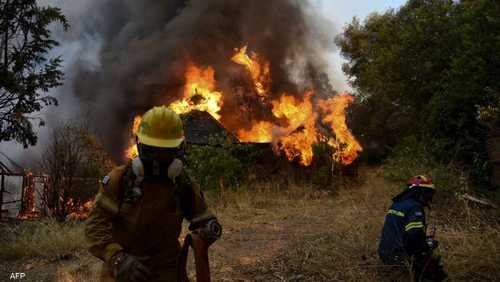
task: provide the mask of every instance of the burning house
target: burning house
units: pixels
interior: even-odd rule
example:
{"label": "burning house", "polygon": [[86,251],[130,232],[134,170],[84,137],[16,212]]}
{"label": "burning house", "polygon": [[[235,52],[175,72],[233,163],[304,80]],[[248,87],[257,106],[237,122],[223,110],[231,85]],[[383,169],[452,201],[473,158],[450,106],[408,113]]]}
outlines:
{"label": "burning house", "polygon": [[238,142],[238,140],[233,134],[229,132],[214,118],[207,112],[195,110],[181,116],[183,123],[185,129],[184,130],[185,137],[188,144],[200,145],[208,145],[210,142],[209,138],[212,136],[225,136],[234,143]]}
{"label": "burning house", "polygon": [[[189,144],[207,145],[210,136],[224,134],[235,142],[264,144],[274,154],[303,167],[311,167],[314,159],[313,145],[325,142],[331,149],[330,160],[343,165],[350,165],[363,149],[350,131],[346,119],[346,111],[354,99],[350,94],[337,94],[328,78],[328,56],[334,48],[332,24],[311,8],[307,1],[277,0],[230,1],[222,0],[137,1],[106,0],[102,1],[85,1],[78,5],[78,11],[70,4],[60,4],[75,28],[62,41],[67,40],[81,52],[87,54],[69,60],[66,71],[68,79],[63,87],[74,97],[75,107],[85,113],[89,127],[101,140],[105,149],[117,163],[138,155],[134,137],[139,127],[142,114],[154,105],[167,105],[183,117],[186,139]],[[76,212],[89,203],[65,198],[66,209]],[[60,201],[53,197],[49,202],[53,206]],[[77,184],[73,190],[81,190]],[[29,195],[37,194],[30,189]]]}
{"label": "burning house", "polygon": [[40,175],[35,175],[23,168],[2,152],[0,152],[0,209],[1,213],[0,220],[11,218],[20,218],[24,219],[38,217],[44,211],[46,207],[43,200],[43,196],[46,190],[46,186],[47,180],[46,176]]}
{"label": "burning house", "polygon": [[[78,99],[85,101],[91,120],[105,147],[117,161],[136,155],[133,138],[126,138],[137,130],[142,114],[153,105],[167,105],[180,114],[198,111],[207,113],[231,135],[242,142],[271,143],[275,153],[304,166],[311,166],[313,159],[313,145],[323,141],[333,148],[331,158],[346,165],[351,163],[362,149],[350,132],[346,122],[346,109],[354,100],[352,96],[335,92],[326,75],[328,64],[326,58],[334,47],[334,33],[329,22],[311,8],[307,1],[276,0],[234,1],[215,0],[211,1],[192,0],[188,1],[126,1],[108,0],[91,2],[87,10],[93,13],[92,22],[83,21],[80,32],[93,38],[99,38],[99,47],[96,57],[97,64],[87,65],[80,61],[73,74],[73,91]],[[185,125],[188,140],[208,139],[190,125]],[[117,142],[117,135],[122,137],[123,143]],[[108,17],[111,10],[116,17]]]}
{"label": "burning house", "polygon": [[[353,162],[362,149],[360,145],[350,132],[346,123],[346,109],[354,98],[348,94],[332,95],[327,98],[320,97],[314,89],[307,89],[300,95],[284,92],[279,95],[272,94],[271,89],[270,62],[256,53],[247,54],[247,46],[234,49],[235,53],[230,59],[235,65],[239,65],[247,75],[250,88],[243,91],[240,97],[235,97],[237,93],[226,94],[232,98],[232,102],[239,100],[237,104],[225,106],[224,101],[225,93],[221,90],[217,89],[214,69],[210,66],[203,68],[190,63],[185,74],[185,85],[183,89],[183,96],[169,105],[175,112],[184,116],[187,139],[188,143],[208,143],[208,136],[212,133],[228,132],[235,139],[243,142],[260,143],[272,143],[276,153],[282,153],[291,161],[297,160],[302,166],[309,166],[313,159],[313,145],[321,141],[325,142],[335,149],[331,157],[340,163],[347,165]],[[132,139],[126,154],[130,158],[137,155],[137,150]],[[134,119],[132,130],[132,137],[137,133],[141,118],[138,114]],[[224,111],[225,107],[230,107],[228,113]]]}

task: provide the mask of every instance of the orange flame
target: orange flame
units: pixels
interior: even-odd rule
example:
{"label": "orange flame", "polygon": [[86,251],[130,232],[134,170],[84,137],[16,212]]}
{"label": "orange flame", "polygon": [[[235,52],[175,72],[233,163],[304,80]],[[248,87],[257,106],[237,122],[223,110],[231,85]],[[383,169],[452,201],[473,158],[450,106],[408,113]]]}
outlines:
{"label": "orange flame", "polygon": [[[234,121],[231,128],[242,142],[272,142],[276,151],[282,151],[289,160],[297,160],[301,165],[308,166],[313,162],[313,145],[321,140],[325,141],[337,151],[331,157],[346,165],[352,163],[363,149],[347,128],[345,110],[353,101],[353,97],[348,95],[338,95],[325,100],[314,98],[315,92],[307,91],[301,100],[295,96],[284,93],[279,98],[269,101],[263,101],[270,95],[270,63],[256,53],[247,54],[247,45],[236,49],[231,61],[246,67],[255,90],[251,94],[259,98],[260,103],[272,106],[272,120],[260,120],[250,116],[251,122],[234,126]],[[179,100],[173,102],[169,107],[179,114],[187,113],[193,110],[206,111],[216,119],[221,120],[220,112],[223,105],[223,92],[216,89],[215,73],[212,67],[199,67],[189,62],[185,75],[185,83],[183,95]],[[137,148],[132,141],[125,155],[130,158],[137,156]],[[320,122],[330,125],[332,132],[324,134],[317,129]],[[132,129],[134,137],[140,123],[140,116],[136,116]],[[226,120],[230,119],[229,115]]]}
{"label": "orange flame", "polygon": [[80,202],[81,201],[76,201],[72,198],[69,198],[66,203],[66,210],[70,211],[72,212],[68,214],[66,218],[69,220],[84,220],[88,217],[89,213],[93,206],[93,200],[89,200],[83,204],[79,204]]}
{"label": "orange flame", "polygon": [[129,146],[125,153],[126,157],[129,159],[133,159],[137,157],[138,155],[138,150],[137,145],[135,140],[135,136],[137,135],[142,118],[142,117],[138,115],[134,117],[134,120],[131,128],[132,136],[131,140],[129,142]]}
{"label": "orange flame", "polygon": [[350,164],[357,158],[359,153],[362,151],[362,147],[354,137],[347,126],[346,121],[346,116],[345,109],[352,103],[354,99],[351,95],[344,94],[332,97],[326,100],[320,100],[318,105],[325,115],[322,121],[325,123],[329,124],[336,137],[336,142],[329,140],[329,144],[333,147],[338,149],[337,153],[333,157],[340,160],[340,162],[346,165]]}
{"label": "orange flame", "polygon": [[264,121],[258,122],[252,122],[253,126],[250,130],[241,129],[237,131],[237,135],[240,141],[247,142],[266,143],[271,142],[273,138],[272,133],[274,125],[270,122]]}
{"label": "orange flame", "polygon": [[281,96],[279,101],[273,101],[273,114],[278,118],[284,118],[288,121],[288,126],[285,130],[285,135],[278,138],[279,148],[284,151],[288,159],[291,160],[298,158],[301,164],[307,166],[311,164],[313,159],[313,153],[312,146],[318,142],[315,125],[316,115],[313,111],[313,106],[311,102],[312,91],[308,91],[304,96],[304,100],[300,101],[294,97],[285,95]]}
{"label": "orange flame", "polygon": [[170,108],[179,114],[187,113],[193,110],[205,111],[211,114],[215,119],[219,120],[220,118],[219,112],[222,105],[222,92],[216,91],[215,86],[214,71],[212,67],[208,67],[203,69],[198,67],[191,63],[189,64],[185,75],[186,83],[182,99],[171,104]]}
{"label": "orange flame", "polygon": [[248,142],[275,142],[277,150],[282,150],[289,160],[298,159],[301,164],[306,166],[310,165],[313,159],[313,154],[312,147],[318,140],[315,127],[316,114],[313,113],[313,106],[311,100],[313,92],[309,91],[304,96],[303,102],[293,96],[284,94],[279,99],[272,101],[272,112],[275,117],[285,122],[286,126],[279,126],[267,121],[254,122],[253,127],[249,130],[239,130],[237,133],[239,139]]}
{"label": "orange flame", "polygon": [[258,62],[261,61],[257,53],[253,52],[250,58],[247,53],[247,46],[244,46],[239,49],[235,49],[236,53],[231,59],[235,63],[245,66],[249,73],[253,81],[255,90],[259,96],[264,97],[268,95],[270,82],[270,66],[269,62]]}

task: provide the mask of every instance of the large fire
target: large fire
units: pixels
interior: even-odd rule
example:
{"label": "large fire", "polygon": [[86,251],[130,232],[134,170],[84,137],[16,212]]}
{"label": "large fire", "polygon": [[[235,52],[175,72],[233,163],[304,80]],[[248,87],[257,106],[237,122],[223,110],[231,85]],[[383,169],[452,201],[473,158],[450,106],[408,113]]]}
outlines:
{"label": "large fire", "polygon": [[329,125],[335,134],[336,140],[329,139],[328,142],[331,146],[337,149],[333,157],[344,164],[351,164],[357,157],[359,152],[363,151],[361,146],[350,132],[347,126],[346,121],[345,109],[353,102],[353,97],[349,95],[339,95],[330,98],[327,100],[321,100],[318,104],[320,108],[325,114],[322,120],[325,123],[329,124]]}
{"label": "large fire", "polygon": [[285,135],[278,137],[279,148],[284,151],[288,159],[292,160],[297,158],[301,164],[307,166],[311,164],[313,159],[313,145],[318,142],[315,124],[317,116],[314,112],[311,100],[313,92],[307,92],[304,96],[304,101],[298,101],[294,96],[281,96],[280,101],[273,101],[273,114],[278,118],[285,118],[288,123],[288,127],[286,128]]}
{"label": "large fire", "polygon": [[[234,133],[243,142],[272,143],[277,153],[283,152],[289,160],[295,160],[305,166],[309,166],[313,160],[313,145],[321,141],[325,141],[336,150],[331,158],[345,165],[352,163],[357,157],[362,148],[350,131],[346,123],[346,108],[353,102],[354,98],[348,94],[336,95],[326,99],[317,98],[313,90],[305,91],[301,96],[283,92],[279,95],[271,95],[270,63],[255,52],[247,55],[247,45],[236,49],[231,61],[245,68],[253,84],[253,92],[263,109],[270,109],[269,118],[257,118],[252,116],[248,122],[239,124],[235,129],[233,122],[230,126],[224,122],[233,118],[229,114],[225,115],[221,113],[235,113],[242,109],[234,109],[223,111],[224,93],[217,89],[214,69],[210,66],[203,68],[192,63],[188,64],[185,74],[185,84],[181,98],[170,104],[170,108],[180,114],[187,113],[193,110],[205,111],[221,122],[223,126]],[[129,158],[137,157],[137,148],[132,142],[125,154]],[[131,129],[132,133],[136,134],[141,120],[140,116],[136,116]],[[326,127],[332,130],[325,134]]]}
{"label": "large fire", "polygon": [[215,80],[214,75],[215,73],[212,67],[208,67],[204,69],[198,67],[191,63],[190,64],[187,69],[185,76],[186,83],[182,99],[172,103],[170,106],[176,113],[180,114],[187,113],[193,110],[205,111],[209,113],[218,120],[220,119],[219,111],[221,110],[222,104],[222,92],[215,91]]}
{"label": "large fire", "polygon": [[254,85],[256,91],[259,96],[263,97],[267,96],[269,91],[270,81],[270,66],[269,62],[258,62],[261,61],[257,53],[253,52],[250,58],[247,53],[247,46],[243,46],[243,47],[239,49],[235,49],[236,53],[231,59],[234,62],[241,65],[244,65],[250,74],[253,81]]}

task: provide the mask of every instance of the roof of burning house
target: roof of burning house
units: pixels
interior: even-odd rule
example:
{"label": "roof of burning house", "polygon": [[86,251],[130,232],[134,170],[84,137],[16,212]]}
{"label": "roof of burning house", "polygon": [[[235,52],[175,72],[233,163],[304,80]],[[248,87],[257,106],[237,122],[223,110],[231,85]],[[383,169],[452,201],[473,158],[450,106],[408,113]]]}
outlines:
{"label": "roof of burning house", "polygon": [[0,171],[1,173],[12,174],[20,174],[24,172],[24,169],[3,152],[0,152]]}
{"label": "roof of burning house", "polygon": [[205,145],[209,144],[209,138],[212,136],[226,136],[234,143],[238,142],[238,139],[230,132],[225,129],[221,124],[221,123],[214,118],[208,113],[203,111],[195,111],[197,110],[181,115],[183,121],[184,131],[187,143],[192,144]]}

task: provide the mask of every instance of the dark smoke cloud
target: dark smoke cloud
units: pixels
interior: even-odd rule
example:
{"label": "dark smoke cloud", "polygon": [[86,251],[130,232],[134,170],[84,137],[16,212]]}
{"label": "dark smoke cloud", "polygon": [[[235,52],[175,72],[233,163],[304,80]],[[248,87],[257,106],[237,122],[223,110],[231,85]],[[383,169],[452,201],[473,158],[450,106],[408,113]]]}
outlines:
{"label": "dark smoke cloud", "polygon": [[142,113],[153,105],[171,102],[179,96],[184,84],[184,72],[188,59],[198,65],[212,65],[216,72],[216,79],[230,106],[235,78],[245,74],[243,69],[229,60],[235,48],[246,44],[253,50],[271,61],[273,93],[289,92],[298,93],[307,88],[320,87],[322,74],[327,68],[326,54],[333,50],[334,26],[314,12],[305,0],[254,0],[250,1],[222,0],[159,1],[155,0],[95,0],[91,1],[70,1],[82,6],[78,17],[74,16],[73,29],[68,37],[85,35],[94,39],[100,47],[97,57],[98,63],[91,67],[83,61],[74,64],[71,76],[73,91],[89,115],[90,123],[102,139],[107,149],[117,158],[121,156],[126,143],[130,123],[134,115]]}

